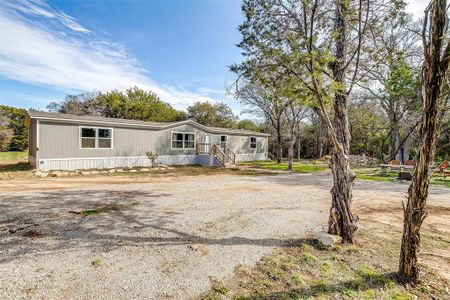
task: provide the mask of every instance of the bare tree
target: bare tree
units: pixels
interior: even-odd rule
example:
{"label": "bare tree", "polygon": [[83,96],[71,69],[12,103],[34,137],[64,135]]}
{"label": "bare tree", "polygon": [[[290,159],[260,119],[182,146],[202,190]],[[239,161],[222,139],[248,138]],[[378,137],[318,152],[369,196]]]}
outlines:
{"label": "bare tree", "polygon": [[294,153],[294,149],[299,133],[300,125],[301,121],[306,117],[307,107],[299,105],[299,103],[290,102],[287,106],[285,113],[289,130],[288,154],[288,170],[293,170]]}
{"label": "bare tree", "polygon": [[274,129],[276,133],[277,157],[277,163],[281,163],[282,158],[283,142],[283,125],[282,123],[285,112],[287,108],[287,103],[283,101],[279,96],[260,86],[249,83],[244,83],[241,85],[236,85],[236,92],[234,95],[239,101],[247,107],[247,112],[258,114],[263,116],[267,119]]}
{"label": "bare tree", "polygon": [[417,283],[419,279],[418,254],[420,243],[420,228],[426,216],[426,203],[431,173],[429,168],[433,161],[440,128],[440,119],[444,102],[441,92],[450,59],[450,42],[448,29],[447,0],[432,0],[426,9],[422,33],[424,56],[421,81],[422,87],[423,109],[420,128],[420,144],[413,179],[409,189],[407,205],[404,209],[404,222],[402,242],[399,265],[399,273],[407,280],[413,283]]}

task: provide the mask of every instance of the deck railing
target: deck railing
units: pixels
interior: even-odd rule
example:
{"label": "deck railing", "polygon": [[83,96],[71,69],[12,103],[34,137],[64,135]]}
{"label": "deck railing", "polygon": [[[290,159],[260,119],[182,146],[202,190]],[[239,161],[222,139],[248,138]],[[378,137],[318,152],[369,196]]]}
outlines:
{"label": "deck railing", "polygon": [[196,143],[196,151],[197,155],[200,154],[207,154],[215,156],[224,167],[226,163],[228,160],[234,164],[235,164],[236,159],[236,155],[232,149],[226,144],[225,143],[221,144],[200,143]]}

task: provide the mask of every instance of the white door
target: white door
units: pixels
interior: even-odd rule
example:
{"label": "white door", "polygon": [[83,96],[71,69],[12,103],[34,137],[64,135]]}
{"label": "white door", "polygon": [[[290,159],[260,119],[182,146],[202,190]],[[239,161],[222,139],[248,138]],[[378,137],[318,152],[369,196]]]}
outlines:
{"label": "white door", "polygon": [[205,153],[209,153],[210,151],[210,135],[206,135],[205,138]]}

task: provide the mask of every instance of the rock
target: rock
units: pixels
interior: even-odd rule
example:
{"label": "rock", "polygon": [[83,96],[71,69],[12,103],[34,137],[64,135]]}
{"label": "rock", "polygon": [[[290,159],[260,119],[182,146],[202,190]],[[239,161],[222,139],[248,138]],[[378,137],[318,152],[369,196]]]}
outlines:
{"label": "rock", "polygon": [[94,171],[96,170],[90,172],[91,175],[99,174],[101,172],[99,171]]}
{"label": "rock", "polygon": [[148,172],[151,170],[147,168],[142,168],[138,170],[141,172]]}
{"label": "rock", "polygon": [[188,245],[188,247],[190,250],[197,251],[199,249],[198,245]]}
{"label": "rock", "polygon": [[361,155],[349,155],[348,158],[351,165],[356,166],[377,166],[379,163],[377,159],[372,157],[369,157],[363,154]]}
{"label": "rock", "polygon": [[115,172],[120,173],[125,172],[125,170],[121,169],[115,169]]}
{"label": "rock", "polygon": [[341,237],[334,235],[329,234],[326,232],[319,232],[314,234],[310,237],[315,240],[316,240],[324,246],[327,247],[329,247],[335,244],[337,244],[341,242]]}
{"label": "rock", "polygon": [[54,177],[59,177],[68,176],[69,174],[69,172],[55,171],[56,172],[52,172],[51,176]]}
{"label": "rock", "polygon": [[117,170],[115,169],[111,169],[107,171],[108,173],[112,174],[117,172]]}
{"label": "rock", "polygon": [[83,175],[89,175],[92,173],[89,171],[81,171],[80,174]]}
{"label": "rock", "polygon": [[129,172],[131,173],[135,173],[138,171],[135,169],[130,169]]}
{"label": "rock", "polygon": [[34,174],[38,177],[42,178],[43,177],[47,177],[48,176],[48,172],[37,172]]}

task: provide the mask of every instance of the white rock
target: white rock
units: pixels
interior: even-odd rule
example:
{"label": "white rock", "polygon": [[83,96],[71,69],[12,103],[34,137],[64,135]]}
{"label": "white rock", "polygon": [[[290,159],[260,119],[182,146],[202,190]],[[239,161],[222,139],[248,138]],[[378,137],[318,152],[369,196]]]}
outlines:
{"label": "white rock", "polygon": [[142,168],[138,170],[141,172],[148,172],[151,170],[147,168]]}
{"label": "white rock", "polygon": [[329,234],[326,232],[319,232],[312,235],[311,234],[311,238],[318,241],[324,246],[328,247],[341,242],[341,237],[334,235]]}
{"label": "white rock", "polygon": [[58,172],[54,175],[56,175],[56,177],[61,177],[70,175],[69,174],[69,172]]}
{"label": "white rock", "polygon": [[38,177],[42,178],[43,177],[47,177],[48,176],[48,172],[37,172],[34,174]]}

